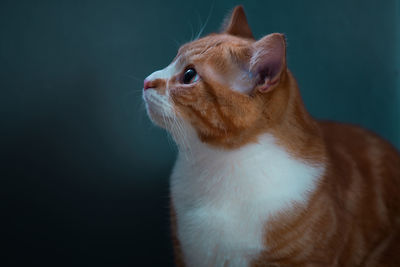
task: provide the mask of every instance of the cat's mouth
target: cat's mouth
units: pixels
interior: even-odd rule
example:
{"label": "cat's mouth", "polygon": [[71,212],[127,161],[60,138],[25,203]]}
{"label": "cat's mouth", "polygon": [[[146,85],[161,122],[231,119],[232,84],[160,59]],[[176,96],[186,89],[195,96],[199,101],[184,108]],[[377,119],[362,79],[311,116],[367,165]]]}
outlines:
{"label": "cat's mouth", "polygon": [[159,94],[156,90],[152,89],[143,91],[143,98],[145,102],[146,108],[148,115],[153,122],[161,127],[166,128],[171,122],[171,121],[175,119],[175,113],[172,105],[170,102],[168,94],[163,95]]}

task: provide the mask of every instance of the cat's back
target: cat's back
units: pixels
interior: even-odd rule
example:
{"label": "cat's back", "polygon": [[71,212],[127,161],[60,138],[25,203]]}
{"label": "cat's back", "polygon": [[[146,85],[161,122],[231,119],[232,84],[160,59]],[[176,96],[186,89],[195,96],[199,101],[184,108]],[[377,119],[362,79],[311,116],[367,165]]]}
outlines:
{"label": "cat's back", "polygon": [[328,152],[336,164],[339,164],[347,159],[351,161],[353,160],[357,162],[357,167],[367,170],[378,169],[386,174],[396,178],[400,181],[400,154],[391,144],[373,133],[360,127],[348,124],[328,121],[320,121],[319,124],[322,130],[325,143]]}
{"label": "cat's back", "polygon": [[[356,126],[334,122],[324,121],[319,123],[324,142],[327,159],[326,171],[322,180],[320,189],[318,194],[324,199],[329,199],[329,203],[325,203],[323,207],[330,206],[335,210],[336,218],[342,224],[334,226],[337,230],[338,236],[332,239],[331,247],[343,247],[342,252],[336,255],[336,262],[341,266],[354,266],[357,262],[357,266],[400,266],[400,156],[398,151],[389,143],[371,132]],[[328,227],[322,231],[328,231]],[[314,200],[318,202],[318,197]]]}
{"label": "cat's back", "polygon": [[[391,144],[375,134],[360,127],[352,125],[340,123],[324,121],[319,123],[322,130],[324,142],[329,160],[326,179],[328,184],[344,194],[341,199],[345,202],[351,198],[359,198],[360,202],[355,199],[347,202],[354,203],[360,203],[354,207],[358,212],[363,213],[364,220],[369,220],[375,212],[380,217],[387,217],[391,223],[400,224],[400,154]],[[337,191],[330,189],[331,192]]]}

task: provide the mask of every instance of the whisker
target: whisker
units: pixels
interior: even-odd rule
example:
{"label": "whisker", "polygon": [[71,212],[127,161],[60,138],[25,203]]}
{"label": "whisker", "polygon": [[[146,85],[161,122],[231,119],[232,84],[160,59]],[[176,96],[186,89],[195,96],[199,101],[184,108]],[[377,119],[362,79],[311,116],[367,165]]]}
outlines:
{"label": "whisker", "polygon": [[176,47],[177,48],[182,47],[180,46],[184,43],[182,42],[181,42],[176,39],[171,37],[171,40],[175,43]]}
{"label": "whisker", "polygon": [[120,74],[121,76],[129,78],[139,82],[143,82],[143,79],[137,77],[130,74],[122,74],[124,73]]}
{"label": "whisker", "polygon": [[[165,127],[167,127],[171,124],[169,120],[170,120],[168,116],[166,116],[164,109],[162,112],[162,115]],[[167,137],[168,143],[171,147],[174,147],[173,140],[172,142],[171,137],[168,133],[168,131],[165,131]]]}
{"label": "whisker", "polygon": [[203,32],[205,28],[208,23],[214,8],[215,0],[212,3],[209,13],[203,26],[201,27],[199,32],[195,38],[195,40],[199,38]]}
{"label": "whisker", "polygon": [[195,39],[193,39],[195,35],[194,34],[194,30],[193,25],[190,21],[189,23],[191,28],[191,36],[190,40],[192,41]]}
{"label": "whisker", "polygon": [[132,89],[127,92],[125,92],[124,97],[130,96],[131,95],[135,95],[139,96],[143,94],[143,89]]}

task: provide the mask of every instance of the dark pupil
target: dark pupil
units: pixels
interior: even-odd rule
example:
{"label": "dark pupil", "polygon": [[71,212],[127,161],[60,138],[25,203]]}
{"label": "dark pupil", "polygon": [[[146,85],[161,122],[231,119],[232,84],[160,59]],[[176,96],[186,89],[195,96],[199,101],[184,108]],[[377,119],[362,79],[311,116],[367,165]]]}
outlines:
{"label": "dark pupil", "polygon": [[190,83],[195,76],[196,75],[196,71],[192,68],[191,68],[187,70],[186,71],[184,74],[183,83],[186,84]]}

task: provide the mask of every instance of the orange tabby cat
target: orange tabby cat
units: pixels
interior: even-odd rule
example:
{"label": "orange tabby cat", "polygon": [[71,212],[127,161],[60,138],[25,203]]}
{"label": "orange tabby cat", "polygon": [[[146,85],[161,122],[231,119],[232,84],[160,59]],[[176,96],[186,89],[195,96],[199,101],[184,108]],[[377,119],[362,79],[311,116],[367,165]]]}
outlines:
{"label": "orange tabby cat", "polygon": [[182,46],[172,63],[165,69],[155,72],[145,79],[143,95],[148,113],[153,122],[169,131],[178,145],[179,153],[171,178],[171,218],[177,266],[400,266],[400,156],[391,145],[373,134],[354,126],[337,123],[316,121],[305,110],[295,79],[287,68],[285,37],[280,34],[270,34],[259,40],[254,40],[242,7],[235,8],[222,33],[212,34]]}

